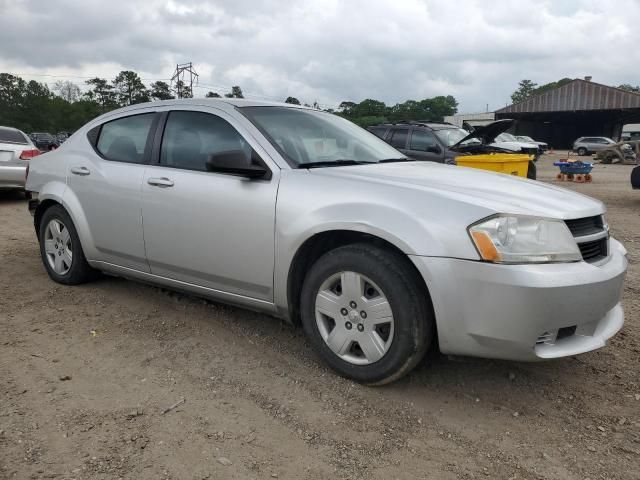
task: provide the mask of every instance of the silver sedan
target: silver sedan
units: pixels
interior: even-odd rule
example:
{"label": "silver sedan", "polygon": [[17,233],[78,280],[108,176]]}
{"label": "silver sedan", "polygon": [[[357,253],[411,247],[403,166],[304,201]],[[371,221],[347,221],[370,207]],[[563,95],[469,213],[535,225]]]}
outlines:
{"label": "silver sedan", "polygon": [[0,126],[0,190],[24,190],[27,167],[30,159],[40,154],[40,152],[34,145],[28,136],[24,133],[16,128]]}
{"label": "silver sedan", "polygon": [[444,353],[521,360],[539,360],[577,354],[599,348],[624,325],[620,299],[627,263],[625,247],[609,236],[603,203],[564,189],[516,177],[430,162],[412,161],[380,139],[339,116],[298,106],[231,99],[190,99],[137,105],[105,114],[86,125],[46,159],[33,159],[27,182],[44,268],[54,281],[72,286],[90,280],[100,271],[181,290],[275,315],[302,326],[319,355],[340,374],[367,384],[385,384],[406,374],[436,345]]}

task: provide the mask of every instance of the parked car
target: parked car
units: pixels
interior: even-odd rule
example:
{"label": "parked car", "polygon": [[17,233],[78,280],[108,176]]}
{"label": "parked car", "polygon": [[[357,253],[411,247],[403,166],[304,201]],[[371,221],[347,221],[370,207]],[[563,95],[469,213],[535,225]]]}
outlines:
{"label": "parked car", "polygon": [[580,137],[574,142],[573,149],[579,156],[590,155],[594,153],[611,147],[615,143],[612,139],[605,137]]}
{"label": "parked car", "polygon": [[42,151],[49,151],[58,147],[58,142],[54,136],[49,133],[33,133],[29,136],[38,149]]}
{"label": "parked car", "polygon": [[504,132],[496,136],[493,145],[516,152],[532,155],[535,161],[537,161],[543,150],[536,144],[522,141],[518,139],[513,135],[506,132]]}
{"label": "parked car", "polygon": [[[412,159],[431,161],[450,164],[455,163],[455,158],[462,154],[505,153],[523,153],[532,155],[535,162],[539,153],[537,146],[516,141],[509,142],[504,132],[513,126],[514,120],[504,119],[477,128],[471,133],[454,125],[444,122],[413,122],[391,123],[376,125],[367,129]],[[530,161],[528,177],[532,179],[536,178],[535,164]]]}
{"label": "parked car", "polygon": [[522,135],[515,136],[515,138],[519,141],[531,144],[537,145],[539,149],[543,152],[546,152],[549,148],[547,143],[533,140],[531,137]]}
{"label": "parked car", "polygon": [[57,150],[32,160],[27,182],[44,269],[55,282],[71,285],[87,282],[99,271],[152,283],[261,311],[301,324],[320,356],[340,374],[369,385],[393,381],[410,371],[435,344],[444,353],[529,361],[571,356],[602,347],[624,325],[620,297],[627,265],[626,249],[609,235],[602,202],[566,189],[485,171],[412,160],[380,139],[339,116],[295,105],[235,99],[184,99],[134,105],[107,113],[85,125]]}
{"label": "parked car", "polygon": [[60,145],[69,138],[70,134],[66,132],[60,132],[55,136],[56,142],[59,146]]}
{"label": "parked car", "polygon": [[0,190],[23,190],[25,185],[26,171],[30,159],[40,154],[40,152],[25,133],[15,128],[0,126]]}

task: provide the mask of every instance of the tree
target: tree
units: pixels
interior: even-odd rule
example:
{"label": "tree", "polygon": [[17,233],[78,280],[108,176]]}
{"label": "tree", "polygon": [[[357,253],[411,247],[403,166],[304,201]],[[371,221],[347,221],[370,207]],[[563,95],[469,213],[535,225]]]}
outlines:
{"label": "tree", "polygon": [[178,98],[193,98],[193,93],[191,87],[184,84],[185,83],[181,80],[176,81],[175,90]]}
{"label": "tree", "polygon": [[221,98],[221,97],[218,93],[211,91],[210,91],[204,96],[207,98]]}
{"label": "tree", "polygon": [[166,82],[158,81],[150,84],[150,97],[155,100],[168,100],[176,98],[172,95],[170,87]]}
{"label": "tree", "polygon": [[530,96],[537,86],[537,84],[528,79],[524,79],[519,82],[519,86],[517,90],[511,95],[511,99],[514,104],[524,101],[526,99]]}
{"label": "tree", "polygon": [[115,88],[105,79],[97,77],[86,81],[85,83],[93,88],[86,92],[85,95],[86,99],[90,101],[95,101],[101,105],[103,113],[104,112],[118,107],[115,94],[113,90]]}
{"label": "tree", "polygon": [[640,86],[633,86],[629,84],[622,84],[618,86],[618,88],[629,92],[636,93],[640,93]]}
{"label": "tree", "polygon": [[242,90],[239,86],[233,86],[231,92],[226,94],[225,95],[226,98],[244,98]]}
{"label": "tree", "polygon": [[301,104],[299,100],[297,98],[290,96],[286,98],[285,103],[299,105]]}
{"label": "tree", "polygon": [[78,101],[81,95],[81,90],[77,85],[70,81],[57,81],[54,83],[53,90],[61,97],[65,100],[70,103]]}
{"label": "tree", "polygon": [[114,89],[117,95],[118,100],[121,105],[129,105],[146,102],[150,100],[149,92],[136,72],[130,71],[121,71],[115,78],[113,82]]}
{"label": "tree", "polygon": [[339,108],[343,114],[348,115],[346,116],[351,115],[353,109],[357,104],[353,102],[349,101],[344,101],[339,104]]}

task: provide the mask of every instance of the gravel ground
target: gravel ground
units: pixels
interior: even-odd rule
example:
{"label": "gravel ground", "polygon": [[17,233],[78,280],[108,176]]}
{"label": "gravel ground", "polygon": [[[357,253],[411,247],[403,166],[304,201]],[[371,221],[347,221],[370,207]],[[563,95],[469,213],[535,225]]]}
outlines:
{"label": "gravel ground", "polygon": [[[80,287],[64,287],[50,281],[41,265],[31,219],[21,196],[0,193],[0,274],[0,478],[129,479],[394,479],[426,478],[431,479],[640,479],[640,193],[629,189],[629,165],[597,165],[593,184],[563,184],[605,201],[613,234],[629,248],[630,267],[623,295],[627,318],[624,329],[604,349],[581,356],[536,364],[528,364],[433,355],[406,379],[382,388],[367,388],[335,376],[311,351],[301,331],[266,316],[216,304],[119,279],[107,278]],[[554,182],[553,155],[539,161],[539,179]],[[184,399],[184,403],[163,414],[165,409]]]}

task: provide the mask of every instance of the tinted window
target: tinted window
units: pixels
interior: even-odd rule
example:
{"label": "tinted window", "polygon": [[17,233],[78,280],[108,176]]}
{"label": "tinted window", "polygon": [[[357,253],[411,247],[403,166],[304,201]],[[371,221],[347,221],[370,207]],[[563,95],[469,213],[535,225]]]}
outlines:
{"label": "tinted window", "polygon": [[143,163],[145,147],[149,133],[155,114],[150,113],[121,118],[104,124],[101,128],[97,144],[97,149],[106,159],[111,160],[132,163]]}
{"label": "tinted window", "polygon": [[384,138],[384,136],[386,132],[386,127],[374,127],[369,129],[371,132],[380,138]]}
{"label": "tinted window", "polygon": [[20,131],[11,129],[0,128],[0,143],[5,142],[9,143],[22,144],[27,144],[27,141],[25,137]]}
{"label": "tinted window", "polygon": [[434,153],[439,153],[441,150],[433,134],[430,132],[419,130],[414,130],[411,135],[410,148],[411,150],[431,152]]}
{"label": "tinted window", "polygon": [[206,160],[211,155],[226,151],[239,150],[244,151],[248,163],[251,158],[251,147],[243,138],[229,123],[217,116],[201,112],[174,111],[169,114],[163,137],[160,163],[165,166],[200,171],[206,171]]}
{"label": "tinted window", "polygon": [[405,149],[406,145],[406,141],[408,134],[408,129],[393,129],[389,144],[390,143],[393,147]]}

